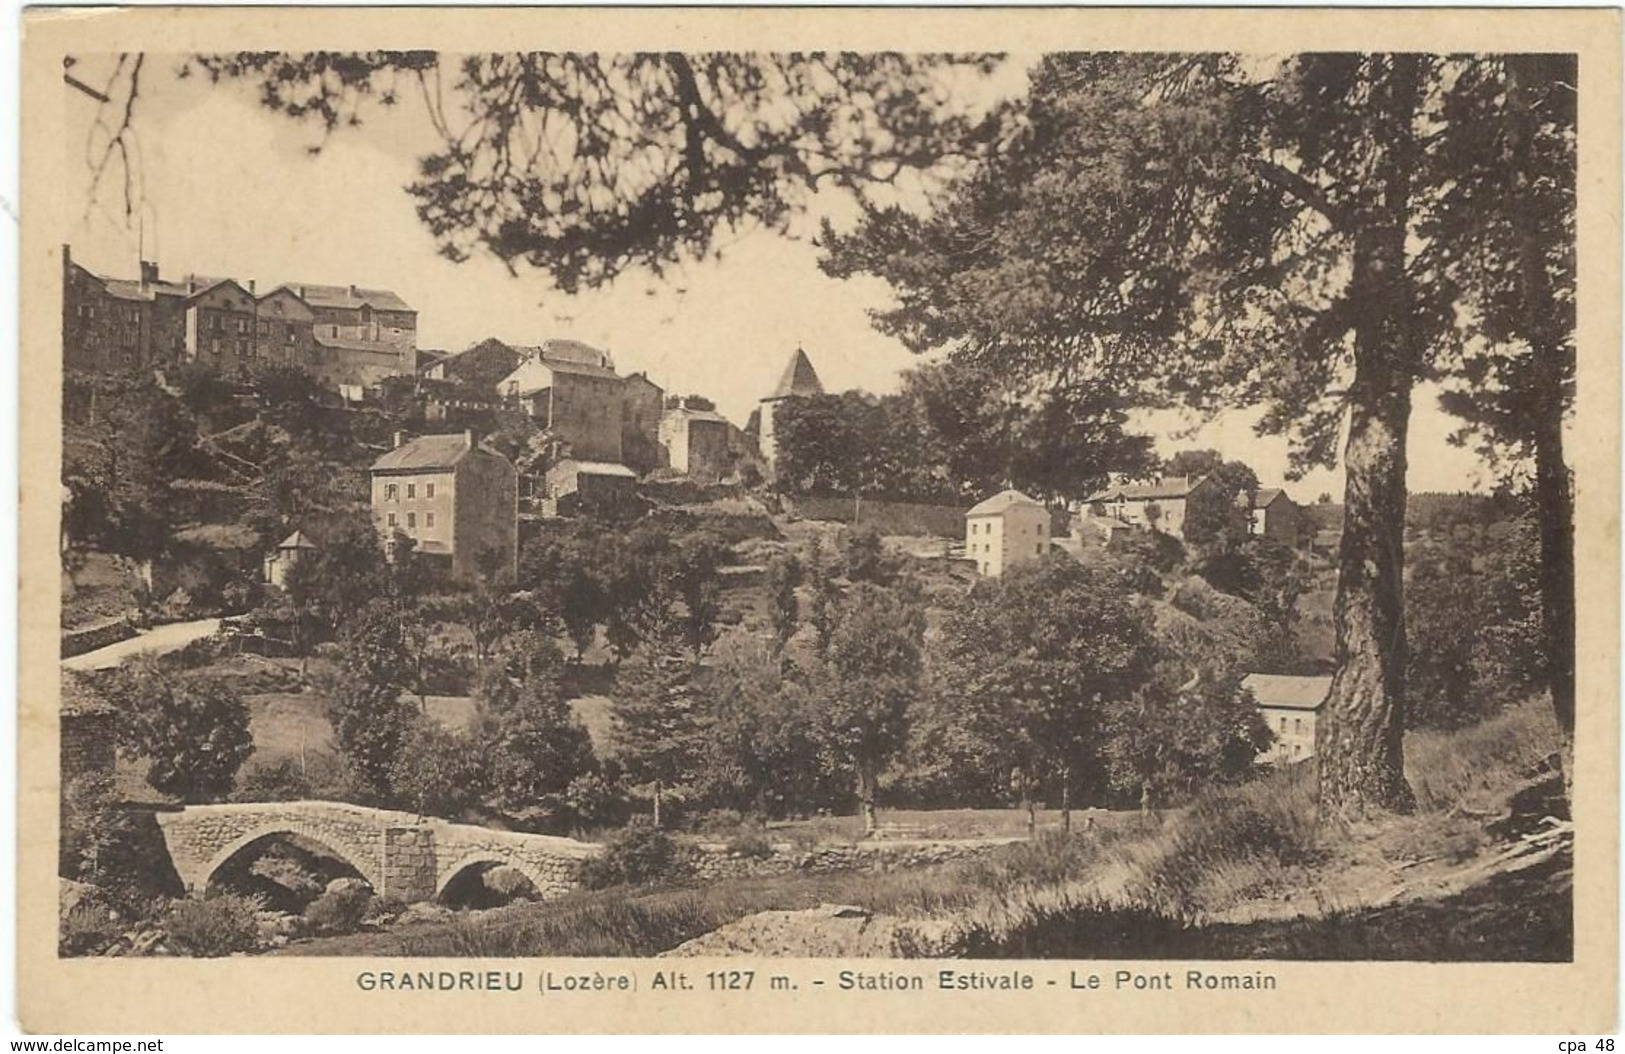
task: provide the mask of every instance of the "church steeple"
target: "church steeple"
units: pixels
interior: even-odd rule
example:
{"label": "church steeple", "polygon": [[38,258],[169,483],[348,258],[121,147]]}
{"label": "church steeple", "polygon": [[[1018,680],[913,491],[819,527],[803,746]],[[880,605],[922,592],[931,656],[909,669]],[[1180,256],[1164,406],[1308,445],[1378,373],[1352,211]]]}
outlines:
{"label": "church steeple", "polygon": [[775,400],[795,396],[810,396],[823,394],[824,390],[819,378],[804,349],[799,344],[789,361],[777,387],[764,400]]}

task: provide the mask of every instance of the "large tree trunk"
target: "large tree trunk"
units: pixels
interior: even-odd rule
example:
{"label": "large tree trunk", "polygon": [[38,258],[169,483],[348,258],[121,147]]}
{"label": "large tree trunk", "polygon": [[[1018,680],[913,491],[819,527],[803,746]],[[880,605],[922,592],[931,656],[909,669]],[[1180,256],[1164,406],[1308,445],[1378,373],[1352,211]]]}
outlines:
{"label": "large tree trunk", "polygon": [[1408,811],[1415,803],[1403,773],[1406,647],[1403,596],[1406,448],[1412,389],[1421,356],[1413,329],[1414,300],[1406,270],[1407,221],[1414,150],[1414,116],[1419,96],[1421,69],[1419,56],[1388,56],[1389,69],[1373,83],[1372,147],[1376,164],[1353,225],[1354,250],[1348,294],[1355,327],[1355,375],[1348,395],[1349,427],[1344,460],[1346,479],[1344,520],[1334,614],[1337,671],[1317,731],[1321,822],[1361,818],[1381,810]]}
{"label": "large tree trunk", "polygon": [[[1576,612],[1572,489],[1563,443],[1566,380],[1570,374],[1572,316],[1556,301],[1544,245],[1554,232],[1540,230],[1540,219],[1532,208],[1516,208],[1512,216],[1518,240],[1522,330],[1534,357],[1535,417],[1531,428],[1535,467],[1535,488],[1540,539],[1542,620],[1552,701],[1563,739],[1562,760],[1566,791],[1571,789],[1575,714]],[[1507,60],[1512,162],[1516,167],[1520,200],[1530,197],[1538,163],[1534,150],[1537,121],[1529,95],[1530,86],[1540,81],[1540,70],[1527,68],[1530,58],[1510,55]]]}

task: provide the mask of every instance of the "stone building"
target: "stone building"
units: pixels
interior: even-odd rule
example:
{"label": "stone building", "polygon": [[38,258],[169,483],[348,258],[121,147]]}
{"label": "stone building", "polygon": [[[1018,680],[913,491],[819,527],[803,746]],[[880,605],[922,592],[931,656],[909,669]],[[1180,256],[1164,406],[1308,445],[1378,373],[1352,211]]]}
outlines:
{"label": "stone building", "polygon": [[618,463],[622,460],[622,412],[623,384],[608,353],[571,340],[550,340],[539,346],[516,348],[524,357],[517,367],[499,382],[498,393],[521,407],[541,427],[555,432],[569,447],[571,454],[579,460]]}
{"label": "stone building", "polygon": [[1137,528],[1157,530],[1176,537],[1182,537],[1188,502],[1191,496],[1210,484],[1204,475],[1193,480],[1187,477],[1166,477],[1147,483],[1139,482],[1120,484],[1103,489],[1087,498],[1083,510],[1086,517],[1108,518]]}
{"label": "stone building", "polygon": [[565,458],[547,471],[547,497],[559,514],[591,513],[612,515],[626,509],[635,499],[636,474],[624,465]]}
{"label": "stone building", "polygon": [[769,395],[760,400],[758,438],[761,454],[769,473],[773,470],[776,458],[775,416],[786,400],[823,394],[824,388],[804,349],[799,346],[790,358],[778,384]]}
{"label": "stone building", "polygon": [[256,331],[258,346],[258,358],[262,361],[303,367],[320,378],[322,374],[322,360],[314,335],[314,311],[287,287],[279,287],[257,301]]}
{"label": "stone building", "polygon": [[660,421],[660,443],[665,453],[664,461],[670,468],[699,481],[716,482],[728,473],[731,467],[729,422],[716,412],[710,402],[692,397],[672,397]]}
{"label": "stone building", "polygon": [[1041,559],[1050,550],[1049,511],[1043,504],[1016,490],[1010,489],[986,499],[965,513],[965,556],[976,563],[978,571],[985,576],[999,577],[1008,569]]}
{"label": "stone building", "polygon": [[454,575],[465,580],[475,579],[493,565],[500,579],[511,582],[517,567],[518,517],[516,468],[505,457],[475,442],[472,432],[422,436],[409,441],[397,432],[395,447],[376,460],[370,469],[372,518],[388,549],[402,537],[413,539],[415,552],[443,560]]}
{"label": "stone building", "polygon": [[627,466],[640,473],[647,473],[660,466],[662,460],[660,431],[665,402],[665,391],[642,371],[626,376],[622,383],[622,460]]}
{"label": "stone building", "polygon": [[95,274],[73,260],[69,245],[63,247],[65,365],[70,369],[102,370],[159,366],[166,363],[197,362],[231,374],[265,362],[300,365],[331,386],[370,387],[389,376],[414,374],[416,363],[416,311],[391,291],[297,283],[282,284],[262,297],[257,295],[254,282],[189,275],[182,281],[162,281],[156,262],[141,261],[139,279],[111,278]]}
{"label": "stone building", "polygon": [[1315,535],[1313,523],[1303,509],[1282,488],[1259,488],[1252,497],[1249,524],[1249,534],[1273,539],[1295,548],[1308,548]]}
{"label": "stone building", "polygon": [[141,368],[179,360],[185,355],[185,305],[194,285],[161,281],[156,263],[144,261],[139,264],[140,278],[135,280],[108,278],[97,275],[73,260],[70,245],[63,245],[63,309],[64,367],[70,370],[99,371]]}
{"label": "stone building", "polygon": [[230,279],[213,280],[188,298],[185,313],[185,350],[187,360],[209,366],[222,374],[236,374],[251,367],[257,359],[257,302],[253,291]]}
{"label": "stone building", "polygon": [[1262,763],[1289,763],[1314,756],[1318,715],[1330,692],[1332,678],[1325,676],[1298,676],[1263,674],[1252,674],[1243,679],[1243,686],[1252,692],[1261,715],[1275,737],[1273,745],[1257,759]]}
{"label": "stone building", "polygon": [[274,551],[264,559],[264,581],[279,588],[284,586],[288,574],[298,563],[316,550],[317,546],[302,532],[296,530],[280,543]]}

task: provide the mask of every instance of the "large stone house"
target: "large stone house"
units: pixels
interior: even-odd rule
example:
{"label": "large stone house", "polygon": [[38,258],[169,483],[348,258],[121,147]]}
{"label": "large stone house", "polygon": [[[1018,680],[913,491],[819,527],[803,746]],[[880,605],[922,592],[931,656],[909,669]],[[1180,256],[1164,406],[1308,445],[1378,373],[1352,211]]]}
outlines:
{"label": "large stone house", "polygon": [[790,358],[778,384],[769,395],[760,400],[759,413],[758,442],[763,460],[770,474],[775,466],[777,450],[776,441],[776,415],[787,400],[824,394],[824,388],[804,349],[799,346]]}
{"label": "large stone house", "polygon": [[1261,763],[1291,763],[1314,756],[1317,719],[1329,693],[1332,679],[1326,676],[1303,676],[1252,674],[1244,679],[1243,686],[1251,691],[1263,718],[1275,738],[1270,748],[1257,759]]}
{"label": "large stone house", "polygon": [[568,444],[572,456],[582,460],[618,463],[622,460],[622,409],[623,383],[607,353],[572,340],[550,340],[539,346],[515,348],[523,356],[517,367],[498,383],[498,394],[522,407],[541,427],[553,431]]}
{"label": "large stone house", "polygon": [[1188,502],[1192,494],[1209,485],[1207,477],[1165,477],[1152,482],[1123,483],[1105,488],[1084,500],[1084,519],[1109,520],[1143,529],[1153,529],[1182,538]]}
{"label": "large stone house", "polygon": [[552,466],[546,474],[547,497],[556,513],[563,515],[583,513],[613,515],[628,509],[635,500],[636,474],[627,467],[617,463],[597,462],[574,459],[565,459]]}
{"label": "large stone house", "polygon": [[454,576],[470,581],[493,566],[500,579],[512,581],[517,567],[518,517],[517,473],[512,463],[500,454],[476,443],[471,432],[422,436],[409,441],[397,433],[395,447],[377,459],[370,468],[373,523],[391,551],[402,536],[414,540],[415,552],[444,560]]}
{"label": "large stone house", "polygon": [[642,371],[628,375],[623,381],[621,399],[622,461],[636,472],[647,473],[660,466],[662,459],[660,430],[665,403],[665,391]]}
{"label": "large stone house", "polygon": [[976,563],[978,571],[985,576],[999,577],[1008,569],[1038,560],[1050,551],[1049,511],[1043,504],[1016,490],[1009,489],[993,496],[971,508],[965,515],[965,556]]}

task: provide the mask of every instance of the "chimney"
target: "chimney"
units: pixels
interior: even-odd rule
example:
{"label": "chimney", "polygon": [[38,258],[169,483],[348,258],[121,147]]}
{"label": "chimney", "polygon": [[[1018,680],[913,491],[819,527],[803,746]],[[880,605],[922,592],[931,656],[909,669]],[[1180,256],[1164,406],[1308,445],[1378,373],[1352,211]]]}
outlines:
{"label": "chimney", "polygon": [[349,294],[352,299],[360,299],[360,292],[357,286],[351,284],[349,287]]}
{"label": "chimney", "polygon": [[143,260],[140,264],[140,279],[143,286],[155,284],[160,280],[159,267],[156,262]]}
{"label": "chimney", "polygon": [[256,279],[249,279],[247,282],[247,288],[250,295],[255,295],[256,291]]}
{"label": "chimney", "polygon": [[404,445],[406,433],[400,430],[393,432],[393,447],[398,448]]}
{"label": "chimney", "polygon": [[470,428],[465,430],[464,436],[467,443],[472,447],[476,441],[476,436],[474,430]]}
{"label": "chimney", "polygon": [[302,299],[304,299],[306,295],[306,287],[303,285],[299,285],[295,287],[298,296]]}

